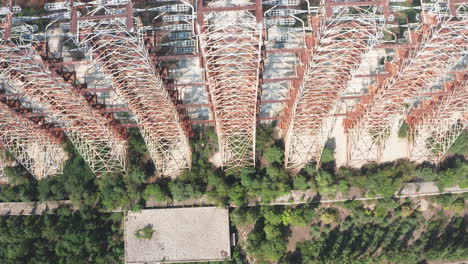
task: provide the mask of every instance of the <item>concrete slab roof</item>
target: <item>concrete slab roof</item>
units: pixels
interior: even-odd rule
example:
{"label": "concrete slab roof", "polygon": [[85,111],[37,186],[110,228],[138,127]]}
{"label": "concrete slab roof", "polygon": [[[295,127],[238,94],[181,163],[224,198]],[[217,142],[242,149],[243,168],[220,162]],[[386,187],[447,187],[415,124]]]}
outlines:
{"label": "concrete slab roof", "polygon": [[[220,261],[230,259],[231,255],[230,250],[230,236],[229,227],[228,210],[214,207],[201,207],[193,208],[151,209],[138,212],[129,212],[126,218],[125,227],[125,259],[126,263],[173,263],[201,261]],[[137,230],[149,225],[151,225],[154,232],[151,239],[140,239],[135,236]]]}

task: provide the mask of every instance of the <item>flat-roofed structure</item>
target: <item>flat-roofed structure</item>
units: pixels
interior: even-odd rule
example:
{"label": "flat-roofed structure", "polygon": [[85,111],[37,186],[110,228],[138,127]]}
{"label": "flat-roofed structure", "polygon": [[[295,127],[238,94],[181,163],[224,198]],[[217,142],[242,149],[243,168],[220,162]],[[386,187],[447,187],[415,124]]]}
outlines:
{"label": "flat-roofed structure", "polygon": [[[138,212],[129,212],[126,218],[125,227],[125,262],[134,264],[198,262],[203,261],[221,261],[231,259],[230,244],[230,236],[228,210],[214,207],[200,207],[193,208],[151,209]],[[139,230],[150,225],[154,232],[150,239],[140,239],[134,234]]]}

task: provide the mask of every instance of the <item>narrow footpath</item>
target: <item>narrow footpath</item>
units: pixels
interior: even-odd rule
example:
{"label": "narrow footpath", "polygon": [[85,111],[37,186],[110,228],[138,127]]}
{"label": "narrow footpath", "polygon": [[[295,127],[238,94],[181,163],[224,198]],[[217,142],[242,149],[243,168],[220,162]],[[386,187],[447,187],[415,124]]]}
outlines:
{"label": "narrow footpath", "polygon": [[[280,205],[296,205],[310,203],[325,203],[342,202],[352,200],[375,200],[384,198],[385,197],[378,196],[372,197],[362,196],[358,191],[351,188],[348,194],[344,195],[340,193],[333,197],[323,196],[311,189],[303,191],[294,190],[284,195],[279,197],[272,202],[268,203],[264,203],[260,199],[252,200],[247,204],[240,207],[269,206]],[[399,191],[395,193],[394,197],[397,198],[418,197],[431,196],[443,194],[455,194],[468,192],[468,188],[459,188],[458,186],[446,188],[442,193],[433,182],[419,182],[417,183],[408,183]],[[198,199],[191,199],[179,202],[175,201],[167,202],[163,202],[147,201],[146,208],[182,207],[199,206],[213,206],[214,204],[208,200],[207,196],[203,196]],[[234,204],[230,204],[230,207],[239,207]]]}
{"label": "narrow footpath", "polygon": [[[353,195],[351,190],[347,196],[339,194],[332,198],[325,197],[321,197],[318,193],[311,190],[304,191],[292,191],[270,203],[262,203],[260,200],[252,201],[244,207],[282,205],[295,205],[309,203],[327,203],[342,202],[350,200],[372,200],[381,199],[384,197],[361,197],[358,195]],[[62,206],[67,206],[74,210],[79,210],[79,207],[75,205],[69,200],[63,200],[61,201],[31,202],[8,202],[0,203],[0,215],[33,215],[52,214],[53,210]],[[464,189],[457,187],[446,188],[442,193],[433,182],[421,182],[419,183],[407,183],[399,192],[395,193],[396,198],[418,197],[431,196],[443,194],[456,194],[468,192],[468,188]],[[213,206],[214,204],[208,200],[206,196],[199,199],[192,199],[180,202],[167,202],[159,203],[152,201],[147,202],[146,208],[190,207],[193,206]],[[112,212],[122,212],[122,210],[115,210]],[[231,203],[231,207],[237,207],[237,206]]]}

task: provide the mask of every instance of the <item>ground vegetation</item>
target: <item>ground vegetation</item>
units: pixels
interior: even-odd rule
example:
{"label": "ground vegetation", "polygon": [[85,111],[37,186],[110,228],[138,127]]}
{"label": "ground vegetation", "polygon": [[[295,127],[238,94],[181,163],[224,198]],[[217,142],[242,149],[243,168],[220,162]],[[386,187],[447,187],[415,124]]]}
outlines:
{"label": "ground vegetation", "polygon": [[152,238],[154,231],[151,225],[148,225],[140,229],[138,229],[135,233],[135,237],[137,237],[139,239],[146,239],[148,240]]}
{"label": "ground vegetation", "polygon": [[59,208],[55,213],[38,216],[0,216],[0,256],[1,262],[6,264],[31,263],[94,263],[98,264],[123,263],[123,236],[121,230],[122,213],[100,213],[90,207],[84,207],[75,213],[66,208]]}
{"label": "ground vegetation", "polygon": [[[246,239],[239,243],[250,258],[259,263],[413,263],[425,263],[429,261],[454,261],[468,258],[468,236],[466,228],[468,223],[465,210],[466,204],[464,195],[441,195],[417,200],[386,198],[371,202],[352,201],[323,205],[306,204],[295,207],[273,206],[257,208],[236,208],[231,213],[231,220],[237,230],[251,229]],[[308,233],[307,237],[290,246],[291,240],[298,236],[297,231]]]}

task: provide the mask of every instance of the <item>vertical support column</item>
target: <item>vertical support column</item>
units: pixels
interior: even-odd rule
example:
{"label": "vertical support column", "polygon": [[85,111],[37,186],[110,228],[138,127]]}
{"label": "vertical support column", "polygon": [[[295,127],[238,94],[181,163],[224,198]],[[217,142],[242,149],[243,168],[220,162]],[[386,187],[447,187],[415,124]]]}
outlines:
{"label": "vertical support column", "polygon": [[[257,0],[253,6],[227,6],[221,1],[214,1],[209,3],[209,7],[203,7],[199,1],[198,6],[198,19],[204,19],[198,22],[200,30],[200,43],[210,94],[219,142],[219,148],[223,157],[223,165],[228,168],[235,168],[255,164],[255,133],[257,121],[257,113],[260,69],[261,65],[262,41],[261,2]],[[250,11],[254,11],[254,16]]]}
{"label": "vertical support column", "polygon": [[407,53],[400,50],[399,55],[410,54],[408,58],[393,67],[392,71],[393,76],[375,88],[368,101],[357,105],[354,112],[348,116],[345,121],[346,132],[351,136],[353,142],[350,165],[359,166],[366,162],[381,160],[381,154],[385,148],[390,134],[395,132],[395,127],[399,127],[407,114],[414,101],[437,80],[445,77],[452,67],[459,63],[466,51],[466,41],[468,37],[468,20],[464,18],[455,18],[441,14],[422,13],[422,17],[424,22],[416,33],[411,34],[413,43],[418,43],[413,52]]}
{"label": "vertical support column", "polygon": [[[95,12],[91,11],[80,17],[77,25],[80,35],[79,44],[90,52],[86,56],[110,78],[114,89],[119,96],[125,100],[129,108],[134,115],[157,171],[160,176],[176,177],[186,169],[191,167],[191,153],[188,136],[189,126],[185,116],[178,111],[169,92],[164,85],[160,72],[155,68],[147,49],[144,45],[144,32],[137,29],[133,33],[129,31],[133,26],[133,13],[103,16],[94,16]],[[125,9],[129,13],[132,9],[128,4]],[[95,25],[89,26],[87,21],[93,21]],[[126,17],[125,22],[122,21],[121,17]]]}
{"label": "vertical support column", "polygon": [[26,168],[33,176],[39,180],[62,173],[63,164],[67,158],[67,155],[61,146],[61,142],[46,131],[27,118],[22,117],[8,108],[7,106],[0,102],[0,144],[12,154],[20,164]]}
{"label": "vertical support column", "polygon": [[439,163],[448,150],[462,132],[468,129],[468,82],[463,76],[458,80],[452,81],[444,84],[445,95],[435,95],[429,100],[424,101],[418,108],[412,110],[406,119],[408,125],[411,142],[410,159],[417,162],[420,162],[428,160],[435,163]]}
{"label": "vertical support column", "polygon": [[[285,144],[285,165],[291,172],[297,172],[309,162],[314,161],[319,165],[321,154],[335,122],[335,114],[338,110],[338,103],[340,94],[347,86],[352,77],[352,72],[360,65],[362,56],[368,52],[377,42],[385,15],[383,9],[382,2],[333,2],[329,0],[324,0],[321,16],[310,18],[311,24],[314,31],[314,37],[310,57],[310,61],[305,72],[301,86],[295,96],[290,120],[286,131]],[[334,7],[348,8],[349,13],[343,11],[336,14],[332,11]],[[361,10],[363,18],[357,18],[353,16],[352,9]],[[367,9],[360,7],[368,5],[376,7],[370,11],[362,12]]]}

